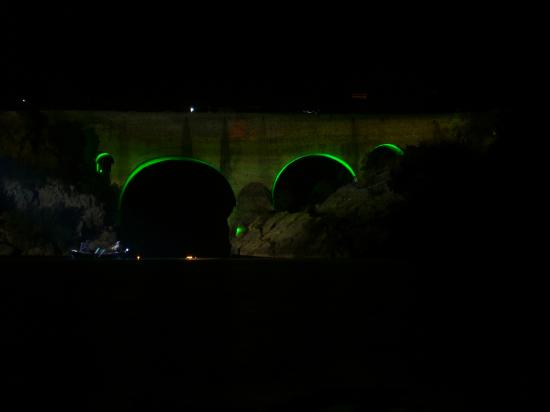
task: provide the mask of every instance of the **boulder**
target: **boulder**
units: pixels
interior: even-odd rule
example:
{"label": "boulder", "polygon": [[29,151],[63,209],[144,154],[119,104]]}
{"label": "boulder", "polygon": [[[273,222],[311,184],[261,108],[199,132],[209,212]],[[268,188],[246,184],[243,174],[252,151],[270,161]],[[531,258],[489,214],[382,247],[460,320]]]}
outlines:
{"label": "boulder", "polygon": [[276,212],[267,218],[259,217],[250,225],[249,229],[243,236],[234,238],[232,242],[232,252],[239,255],[273,257],[321,257],[331,255],[331,244],[328,232],[321,217],[313,216],[306,212],[291,213],[285,212]]}
{"label": "boulder", "polygon": [[273,212],[260,214],[247,226],[247,230],[239,236],[232,236],[232,254],[239,255],[274,257],[357,257],[382,254],[391,240],[392,232],[392,223],[390,218],[399,208],[402,203],[402,198],[389,189],[385,179],[381,178],[369,186],[363,187],[354,183],[341,187],[323,202],[302,212],[291,213],[287,212]]}

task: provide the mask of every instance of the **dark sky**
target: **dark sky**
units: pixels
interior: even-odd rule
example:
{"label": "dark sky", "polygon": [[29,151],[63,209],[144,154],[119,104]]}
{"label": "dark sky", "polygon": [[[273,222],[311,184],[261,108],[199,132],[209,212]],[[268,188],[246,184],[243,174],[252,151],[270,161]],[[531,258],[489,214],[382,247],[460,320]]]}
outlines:
{"label": "dark sky", "polygon": [[[196,14],[164,9],[129,11],[103,9],[85,10],[72,8],[29,15],[8,12],[4,28],[7,48],[2,66],[1,103],[4,109],[22,105],[22,100],[41,108],[80,109],[187,110],[192,105],[201,110],[303,111],[310,110],[325,112],[354,111],[442,111],[494,109],[513,104],[518,94],[519,82],[511,68],[510,40],[505,31],[490,26],[487,33],[468,30],[450,34],[444,21],[421,34],[416,28],[410,33],[404,25],[399,32],[390,25],[374,31],[363,30],[370,22],[326,17],[317,24],[304,24],[315,20],[308,15],[289,19],[287,12],[265,10],[260,16],[249,18],[238,13]],[[352,99],[352,93],[366,93],[367,99]]]}

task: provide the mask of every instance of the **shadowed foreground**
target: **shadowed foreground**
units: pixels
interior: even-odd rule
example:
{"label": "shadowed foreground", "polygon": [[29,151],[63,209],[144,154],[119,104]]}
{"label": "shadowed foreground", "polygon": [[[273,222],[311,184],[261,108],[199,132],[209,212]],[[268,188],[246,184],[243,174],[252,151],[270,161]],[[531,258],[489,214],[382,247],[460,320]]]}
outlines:
{"label": "shadowed foreground", "polygon": [[[463,410],[492,409],[504,404],[522,407],[533,400],[541,384],[546,357],[540,357],[545,343],[538,338],[536,325],[544,315],[524,299],[524,286],[502,278],[494,283],[486,267],[469,268],[486,275],[486,279],[448,263],[425,265],[384,261],[292,260],[244,260],[79,262],[75,261],[1,261],[2,274],[2,372],[8,383],[2,401],[2,410],[30,410],[52,405],[57,410],[123,411],[176,410],[317,411]],[[507,297],[513,289],[517,300],[512,305]]]}

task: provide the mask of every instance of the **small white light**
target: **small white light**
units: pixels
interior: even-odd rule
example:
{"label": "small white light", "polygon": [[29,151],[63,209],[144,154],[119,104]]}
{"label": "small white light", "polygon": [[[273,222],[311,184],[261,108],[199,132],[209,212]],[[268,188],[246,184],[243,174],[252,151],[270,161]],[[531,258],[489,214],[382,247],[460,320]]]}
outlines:
{"label": "small white light", "polygon": [[21,99],[22,103],[26,103],[26,99]]}
{"label": "small white light", "polygon": [[184,258],[187,260],[194,260],[195,258],[194,256],[190,255],[189,255]]}
{"label": "small white light", "polygon": [[194,107],[190,107],[190,111],[192,114],[195,110],[195,108]]}

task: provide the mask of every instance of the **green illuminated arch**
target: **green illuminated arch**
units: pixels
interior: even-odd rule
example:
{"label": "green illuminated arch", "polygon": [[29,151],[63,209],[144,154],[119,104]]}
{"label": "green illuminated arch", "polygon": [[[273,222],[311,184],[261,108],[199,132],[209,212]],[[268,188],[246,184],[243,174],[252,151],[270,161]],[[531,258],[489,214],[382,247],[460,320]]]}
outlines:
{"label": "green illuminated arch", "polygon": [[399,147],[393,144],[385,143],[387,144],[381,144],[373,148],[371,151],[372,152],[380,148],[386,148],[390,150],[396,154],[400,156],[402,156],[404,155],[404,151]]}
{"label": "green illuminated arch", "polygon": [[221,174],[219,170],[212,165],[208,163],[201,160],[179,156],[164,156],[162,157],[156,158],[145,161],[139,164],[130,174],[123,185],[120,193],[119,200],[119,210],[121,206],[124,194],[130,182],[142,171],[147,168],[156,164],[168,161],[186,161],[193,162],[199,164],[205,165],[215,170]]}
{"label": "green illuminated arch", "polygon": [[96,172],[100,174],[104,173],[103,172],[103,170],[101,167],[99,162],[104,158],[107,157],[113,157],[110,153],[106,152],[102,152],[96,156],[95,162],[96,164]]}
{"label": "green illuminated arch", "polygon": [[275,188],[280,177],[287,168],[293,163],[301,159],[308,157],[325,157],[330,159],[336,161],[346,168],[356,182],[357,179],[356,174],[352,168],[348,163],[341,159],[335,156],[329,154],[321,153],[314,153],[300,156],[286,163],[279,172],[276,177],[272,186],[271,197],[272,195],[272,203],[274,206],[274,200]]}

